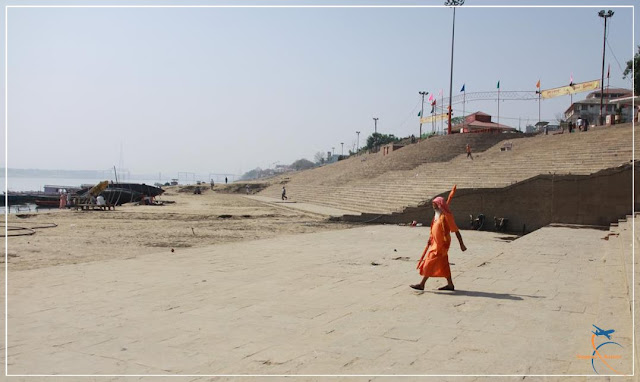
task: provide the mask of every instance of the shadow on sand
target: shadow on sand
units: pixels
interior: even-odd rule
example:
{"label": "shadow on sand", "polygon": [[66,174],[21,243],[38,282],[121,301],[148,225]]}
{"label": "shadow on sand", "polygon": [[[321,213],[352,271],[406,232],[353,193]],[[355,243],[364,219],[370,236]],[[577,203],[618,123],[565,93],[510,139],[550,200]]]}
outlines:
{"label": "shadow on sand", "polygon": [[525,298],[544,298],[544,296],[521,295],[504,293],[494,293],[488,292],[474,291],[460,290],[456,289],[455,291],[427,291],[430,293],[443,295],[460,296],[480,297],[507,300],[522,300]]}

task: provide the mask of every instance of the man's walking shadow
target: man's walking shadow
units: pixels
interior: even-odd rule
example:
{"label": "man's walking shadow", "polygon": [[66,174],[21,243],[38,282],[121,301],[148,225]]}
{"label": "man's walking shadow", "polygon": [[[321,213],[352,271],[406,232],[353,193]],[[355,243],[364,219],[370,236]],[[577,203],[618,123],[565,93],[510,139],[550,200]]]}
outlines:
{"label": "man's walking shadow", "polygon": [[480,297],[497,299],[508,300],[524,300],[523,297],[528,298],[546,298],[543,296],[521,295],[505,293],[496,293],[477,291],[473,291],[461,290],[457,289],[454,291],[441,291],[437,290],[429,291],[428,292],[436,294],[457,296],[461,296]]}

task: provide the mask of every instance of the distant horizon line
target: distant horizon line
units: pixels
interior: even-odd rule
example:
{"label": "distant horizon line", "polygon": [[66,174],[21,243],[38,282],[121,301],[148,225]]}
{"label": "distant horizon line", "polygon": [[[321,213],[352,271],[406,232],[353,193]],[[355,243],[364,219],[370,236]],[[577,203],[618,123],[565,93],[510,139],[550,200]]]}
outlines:
{"label": "distant horizon line", "polygon": [[[26,177],[43,177],[62,178],[66,177],[71,178],[115,178],[114,170],[64,170],[60,169],[14,168],[2,168],[2,172],[6,172],[7,176]],[[226,173],[222,172],[218,173],[211,172],[207,174],[203,173],[184,171],[177,172],[177,177],[175,172],[136,173],[130,171],[125,169],[118,169],[118,179],[122,173],[123,178],[133,179],[131,178],[144,179],[173,179],[180,178],[182,174],[189,179],[194,178],[207,178],[211,175],[220,176],[231,176],[238,177],[243,174]]]}

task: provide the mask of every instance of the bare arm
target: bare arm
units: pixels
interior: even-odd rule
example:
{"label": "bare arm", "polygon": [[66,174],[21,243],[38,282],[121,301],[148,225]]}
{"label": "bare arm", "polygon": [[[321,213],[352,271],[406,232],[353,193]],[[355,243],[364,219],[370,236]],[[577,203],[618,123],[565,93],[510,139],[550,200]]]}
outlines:
{"label": "bare arm", "polygon": [[464,252],[467,249],[465,245],[464,244],[462,237],[459,231],[458,230],[455,234],[459,242],[461,250]]}

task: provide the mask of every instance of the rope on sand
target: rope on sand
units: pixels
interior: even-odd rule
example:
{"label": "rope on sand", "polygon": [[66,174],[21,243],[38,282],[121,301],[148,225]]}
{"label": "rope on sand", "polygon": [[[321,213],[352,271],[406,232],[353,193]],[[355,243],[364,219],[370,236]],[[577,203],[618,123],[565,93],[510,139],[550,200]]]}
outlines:
{"label": "rope on sand", "polygon": [[6,227],[8,237],[33,235],[36,233],[36,229],[53,228],[58,226],[54,223],[43,223],[39,225],[34,225],[29,227],[15,226],[5,226],[3,222],[0,227],[4,228]]}

